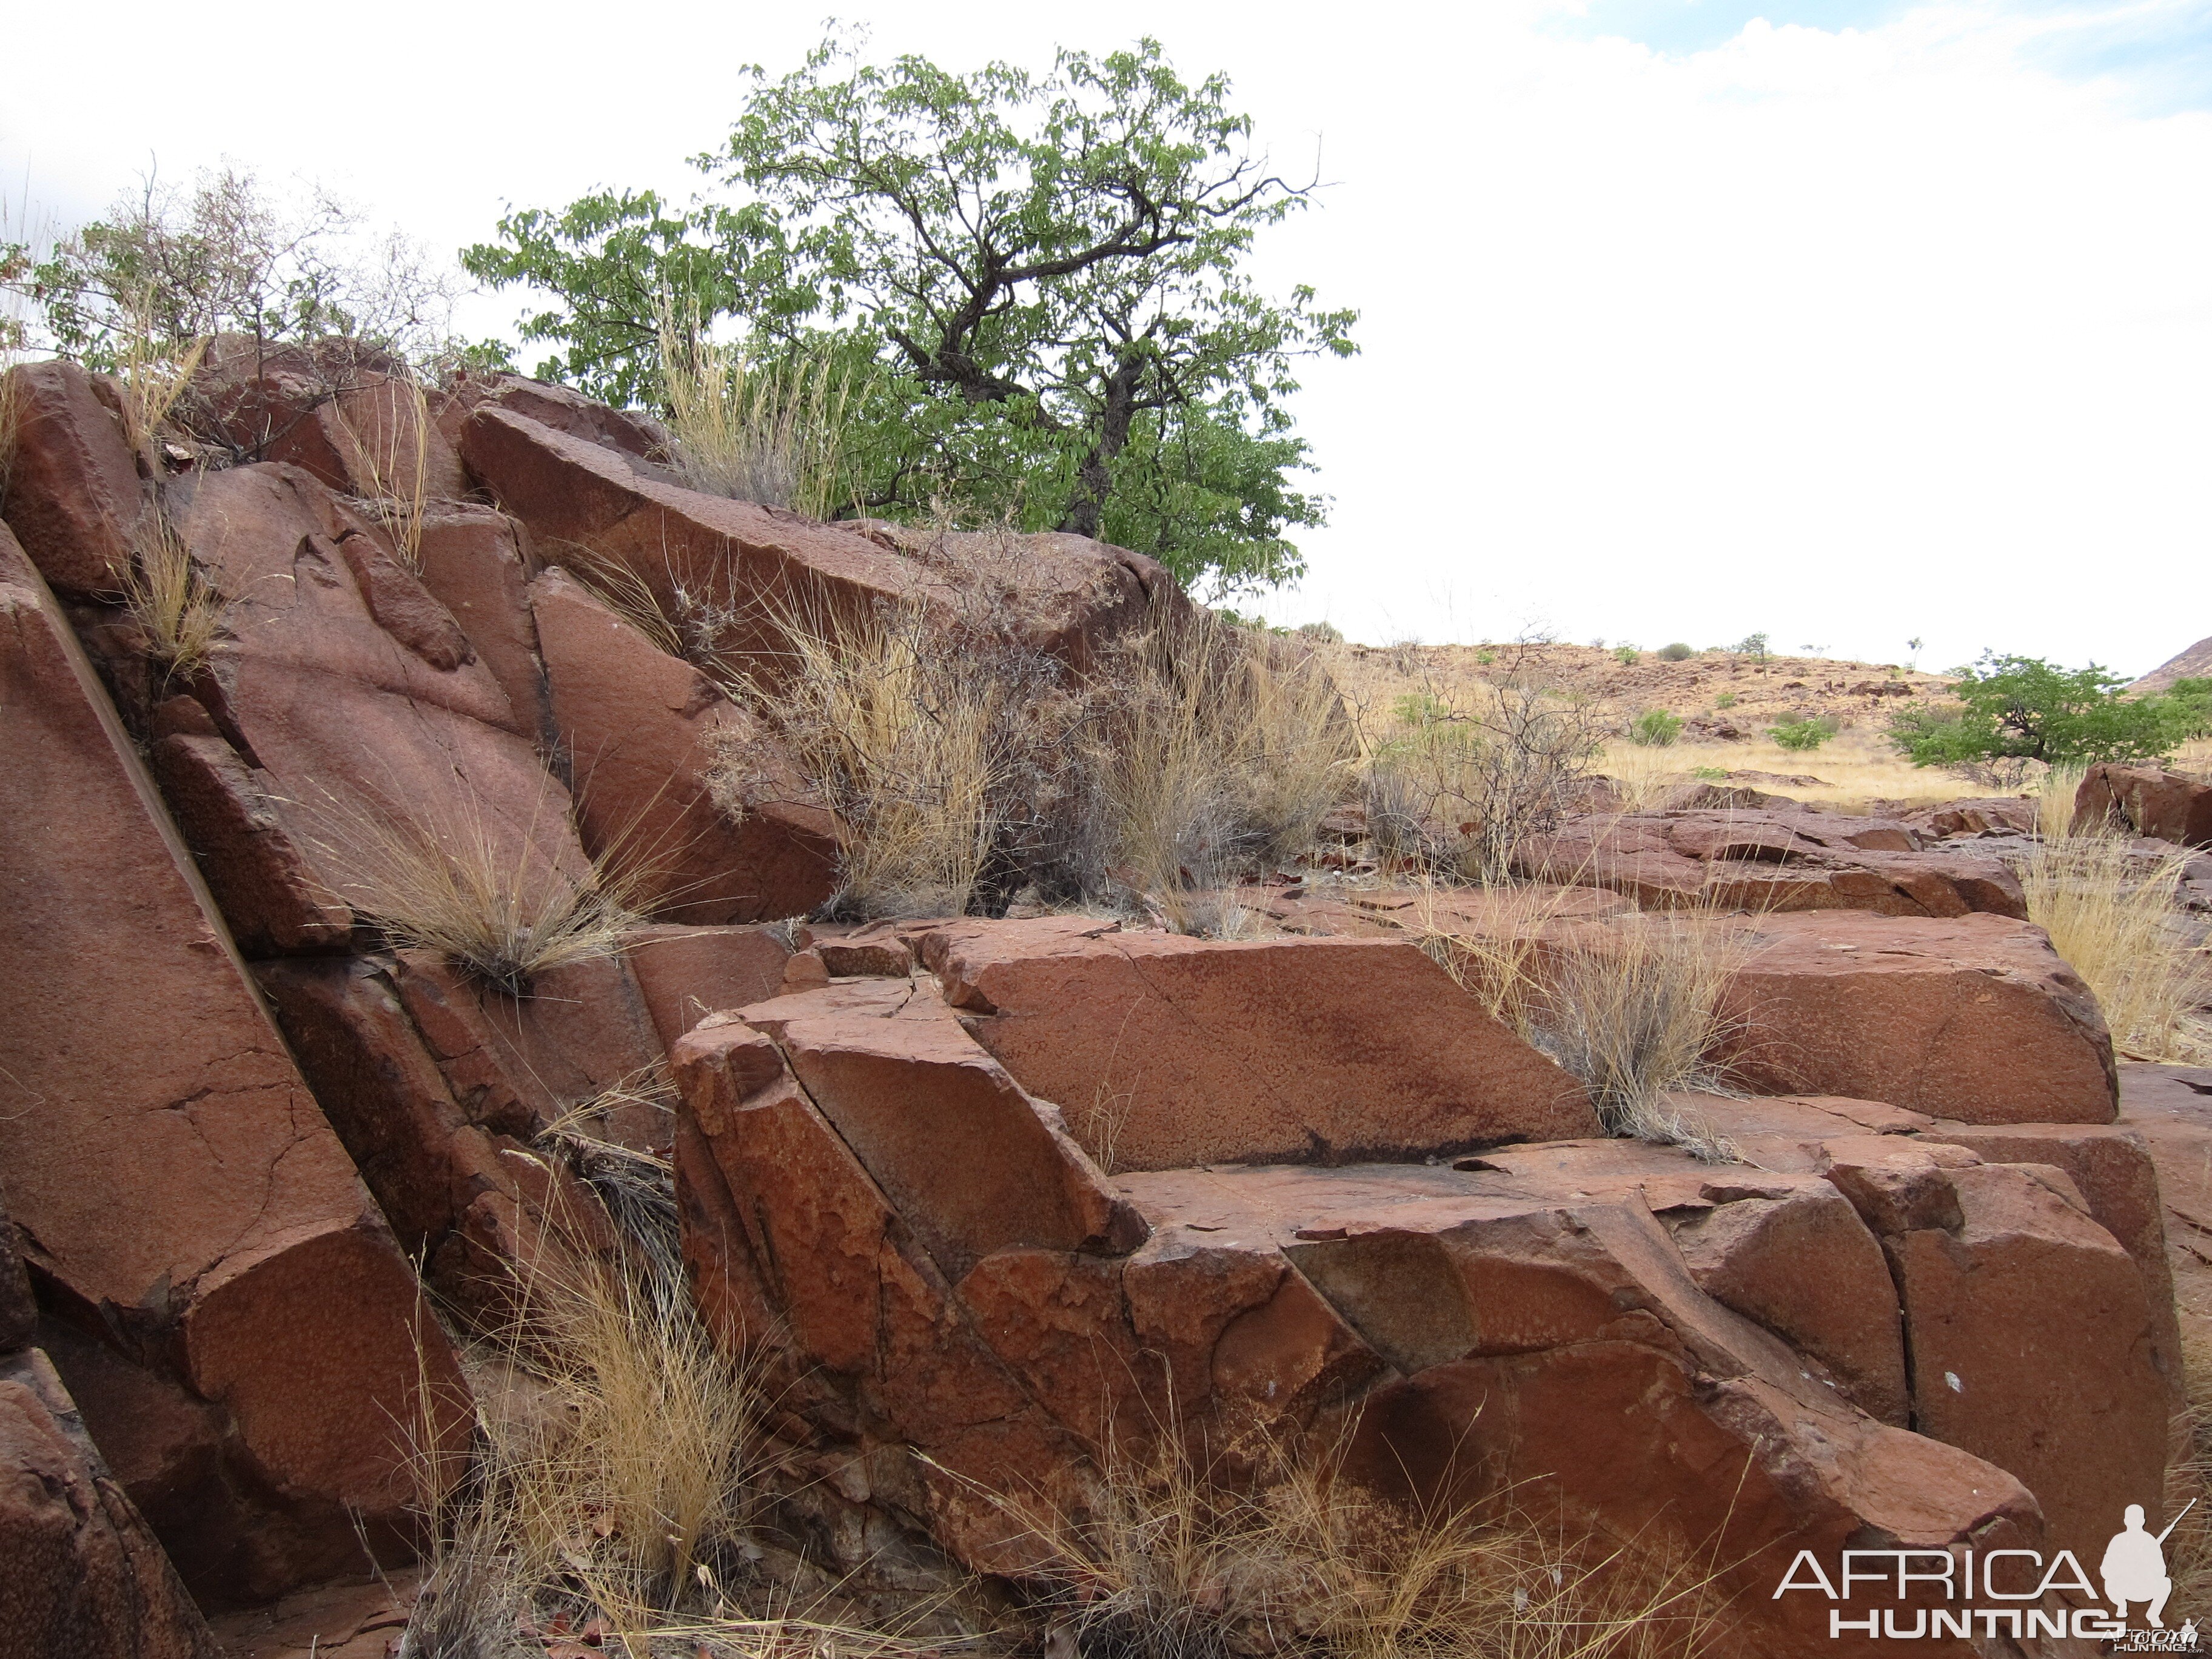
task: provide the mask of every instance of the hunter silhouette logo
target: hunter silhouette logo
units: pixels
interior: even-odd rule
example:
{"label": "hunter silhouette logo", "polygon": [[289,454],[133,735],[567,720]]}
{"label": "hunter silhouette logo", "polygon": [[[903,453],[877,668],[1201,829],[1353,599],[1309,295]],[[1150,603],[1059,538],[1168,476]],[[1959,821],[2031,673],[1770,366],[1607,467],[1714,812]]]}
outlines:
{"label": "hunter silhouette logo", "polygon": [[2164,1542],[2196,1501],[2192,1499],[2164,1530],[2154,1537],[2144,1531],[2145,1511],[2141,1505],[2130,1504],[2124,1513],[2124,1530],[2111,1539],[2099,1568],[2107,1599],[2112,1602],[2118,1620],[2126,1621],[2130,1602],[2146,1601],[2145,1619],[2152,1628],[2164,1629],[2161,1615],[2172,1588],[2162,1553]]}

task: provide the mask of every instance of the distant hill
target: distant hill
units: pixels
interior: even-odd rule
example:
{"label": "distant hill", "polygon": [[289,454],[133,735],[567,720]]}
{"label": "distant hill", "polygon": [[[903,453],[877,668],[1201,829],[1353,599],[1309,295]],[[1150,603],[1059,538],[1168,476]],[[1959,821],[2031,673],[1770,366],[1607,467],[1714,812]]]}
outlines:
{"label": "distant hill", "polygon": [[2177,680],[2185,678],[2212,677],[2212,637],[2208,637],[2190,647],[2130,685],[2127,690],[2139,693],[2154,693],[2165,691]]}

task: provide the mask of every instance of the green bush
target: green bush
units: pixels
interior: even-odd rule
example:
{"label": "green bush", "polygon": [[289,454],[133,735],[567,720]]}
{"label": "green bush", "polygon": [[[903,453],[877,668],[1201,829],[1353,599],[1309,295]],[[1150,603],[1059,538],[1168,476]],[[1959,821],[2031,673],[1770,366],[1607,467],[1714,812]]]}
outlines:
{"label": "green bush", "polygon": [[2183,681],[2166,695],[2130,698],[2119,694],[2122,680],[2094,663],[2081,670],[2069,670],[2045,659],[1986,652],[1973,666],[1960,670],[1952,703],[1901,710],[1889,723],[1890,740],[1917,766],[1971,766],[2000,763],[2089,763],[2098,762],[2163,761],[2184,742],[2212,726],[2212,682]]}
{"label": "green bush", "polygon": [[1497,659],[1496,652],[1485,648],[1478,651],[1475,657],[1478,665],[1486,666],[1493,665]]}
{"label": "green bush", "polygon": [[1657,653],[1661,659],[1670,662],[1677,662],[1686,660],[1695,654],[1692,647],[1685,642],[1676,641],[1666,645]]}
{"label": "green bush", "polygon": [[1683,719],[1665,709],[1650,709],[1638,715],[1631,726],[1628,735],[1632,742],[1644,746],[1670,746],[1678,739],[1684,725]]}
{"label": "green bush", "polygon": [[1727,769],[1708,766],[1701,766],[1693,769],[1692,775],[1701,781],[1725,781],[1729,775]]}
{"label": "green bush", "polygon": [[1344,643],[1344,636],[1340,630],[1324,620],[1300,625],[1296,630],[1297,634],[1318,643],[1334,645]]}
{"label": "green bush", "polygon": [[1639,648],[1632,644],[1624,642],[1614,648],[1613,654],[1617,661],[1625,665],[1633,665],[1639,660],[1641,653]]}
{"label": "green bush", "polygon": [[1768,659],[1770,638],[1765,633],[1759,632],[1747,635],[1731,648],[1735,654],[1753,657],[1763,664]]}
{"label": "green bush", "polygon": [[1715,700],[1715,708],[1719,710],[1724,710],[1735,705],[1739,699],[1737,695],[1732,691],[1726,691],[1718,695]]}
{"label": "green bush", "polygon": [[1781,748],[1795,751],[1815,750],[1836,733],[1838,723],[1832,717],[1823,716],[1785,722],[1769,728],[1769,735]]}

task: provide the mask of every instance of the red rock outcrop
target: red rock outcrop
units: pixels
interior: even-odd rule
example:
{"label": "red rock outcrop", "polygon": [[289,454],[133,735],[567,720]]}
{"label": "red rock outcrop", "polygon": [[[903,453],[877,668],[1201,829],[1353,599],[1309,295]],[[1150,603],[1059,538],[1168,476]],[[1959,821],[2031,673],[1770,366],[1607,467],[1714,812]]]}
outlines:
{"label": "red rock outcrop", "polygon": [[2136,835],[2196,848],[2212,848],[2212,784],[2155,768],[2124,766],[2100,763],[2090,768],[2076,793],[2074,818],[2076,827],[2123,825]]}
{"label": "red rock outcrop", "polygon": [[1753,1092],[1827,1094],[1881,1102],[1972,1124],[2110,1122],[2118,1108],[2111,1037],[2093,995],[2033,925],[1985,913],[1940,921],[1822,912],[1764,916],[1747,926],[1758,951],[1735,975],[1722,1008],[1734,1026],[1717,1057]]}
{"label": "red rock outcrop", "polygon": [[[1466,1496],[1516,1481],[1621,1534],[1655,1526],[1720,1540],[1765,1655],[1828,1651],[1825,1620],[1767,1597],[1794,1550],[2039,1540],[2036,1500],[1987,1462],[1875,1420],[1850,1404],[1852,1389],[1904,1396],[1896,1294],[1873,1236],[1824,1179],[1699,1165],[1682,1152],[1616,1142],[1516,1148],[1445,1165],[1175,1169],[1102,1178],[1036,1100],[963,1035],[945,1005],[901,980],[844,981],[703,1022],[675,1046],[687,1250],[707,1313],[732,1344],[787,1347],[781,1363],[820,1389],[807,1415],[878,1479],[872,1490],[975,1564],[1018,1571],[1024,1543],[978,1494],[1031,1491],[1117,1439],[1181,1424],[1311,1424],[1361,1401],[1348,1468],[1372,1484]],[[1831,1342],[1837,1370],[1703,1290],[1657,1216],[1701,1231],[1736,1204],[1755,1206],[1729,1245],[1707,1231],[1706,1277]],[[1836,1257],[1826,1298],[1784,1285],[1790,1231]],[[879,1455],[890,1443],[923,1448],[936,1462],[901,1474]]]}
{"label": "red rock outcrop", "polygon": [[43,1659],[59,1655],[99,1656],[100,1659],[220,1659],[217,1645],[163,1551],[88,1437],[72,1401],[45,1354],[35,1348],[0,1358],[0,1657]]}
{"label": "red rock outcrop", "polygon": [[295,464],[335,490],[364,498],[454,500],[466,487],[453,444],[428,416],[422,395],[393,358],[355,339],[332,338],[306,343],[270,342],[243,334],[224,334],[212,339],[178,406],[177,416],[202,439],[221,444],[242,460]]}
{"label": "red rock outcrop", "polygon": [[1012,923],[951,924],[924,937],[922,955],[978,1039],[1031,1094],[1058,1104],[1085,1148],[1115,1170],[1172,1168],[1223,1160],[1349,1162],[1377,1156],[1441,1154],[1508,1140],[1596,1134],[1596,1121],[1581,1085],[1492,1018],[1417,945],[1392,940],[1303,938],[1221,943],[1165,933],[1119,933],[1112,924],[1079,917]]}
{"label": "red rock outcrop", "polygon": [[550,684],[554,723],[572,772],[585,843],[595,854],[629,871],[653,913],[669,921],[708,925],[752,922],[805,914],[822,905],[837,888],[838,831],[833,814],[805,801],[806,792],[787,763],[776,796],[737,815],[716,803],[708,776],[727,749],[743,745],[756,765],[769,743],[750,719],[691,664],[664,652],[565,572],[555,568],[532,582],[529,592]]}
{"label": "red rock outcrop", "polygon": [[16,408],[5,496],[5,519],[31,560],[55,588],[75,598],[113,592],[119,588],[150,512],[150,501],[119,418],[95,392],[94,380],[76,364],[58,360],[17,367],[7,372]]}
{"label": "red rock outcrop", "polygon": [[[0,1111],[0,1159],[9,1170],[9,1207],[54,1306],[114,1334],[222,1414],[225,1461],[274,1500],[255,1535],[232,1538],[228,1571],[194,1588],[204,1595],[265,1595],[359,1559],[352,1516],[387,1535],[403,1530],[408,1494],[398,1446],[362,1425],[414,1421],[419,1369],[464,1399],[454,1364],[433,1326],[421,1325],[412,1273],[259,1003],[223,926],[64,619],[10,538],[0,537],[0,698],[11,711],[9,766],[0,769],[0,943],[15,988],[0,1008],[0,1044],[9,1054],[4,1085],[23,1109]],[[454,1398],[433,1408],[457,1432]]]}
{"label": "red rock outcrop", "polygon": [[422,586],[446,607],[501,689],[520,729],[549,749],[555,738],[550,705],[526,586],[538,569],[527,533],[517,522],[490,508],[458,503],[438,503],[425,510],[416,556]]}
{"label": "red rock outcrop", "polygon": [[1806,811],[1780,812],[1745,810],[1682,811],[1627,817],[1594,817],[1570,820],[1553,836],[1534,839],[1515,858],[1516,870],[1532,878],[1609,888],[1628,894],[1647,909],[1700,905],[1759,912],[1858,910],[1889,916],[1954,917],[1981,911],[2025,920],[2026,902],[2016,877],[2000,861],[1923,853],[1918,833],[1899,823]]}
{"label": "red rock outcrop", "polygon": [[662,924],[641,927],[629,937],[629,959],[656,1029],[665,1045],[671,1046],[709,1013],[766,1000],[779,994],[793,948],[787,936],[762,927],[702,927]]}

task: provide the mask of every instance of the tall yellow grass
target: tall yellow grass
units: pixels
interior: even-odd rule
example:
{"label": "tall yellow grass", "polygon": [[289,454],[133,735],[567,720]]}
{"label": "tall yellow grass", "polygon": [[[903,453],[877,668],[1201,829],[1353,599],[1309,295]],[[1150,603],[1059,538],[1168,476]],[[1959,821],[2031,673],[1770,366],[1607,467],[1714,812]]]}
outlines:
{"label": "tall yellow grass", "polygon": [[1611,1133],[1686,1147],[1703,1157],[1723,1158],[1732,1153],[1678,1097],[1686,1091],[1713,1091],[1725,1086],[1710,1058],[1741,1027],[1741,1019],[1725,1011],[1727,990],[1760,949],[1748,918],[1723,912],[1710,902],[1654,913],[1632,913],[1599,921],[1565,921],[1559,914],[1572,889],[1532,887],[1483,889],[1487,921],[1479,929],[1446,920],[1435,902],[1419,908],[1416,933],[1425,948],[1491,1013],[1583,1081],[1603,1125]]}
{"label": "tall yellow grass", "polygon": [[1319,820],[1352,790],[1355,738],[1325,671],[1310,654],[1225,624],[1202,611],[1187,620],[1167,623],[1119,656],[1090,757],[1108,840],[1104,860],[1115,879],[1133,887],[1180,929],[1218,933],[1236,925],[1215,894],[1241,872],[1296,855],[1311,844]]}
{"label": "tall yellow grass", "polygon": [[826,349],[763,364],[742,347],[715,343],[704,335],[696,315],[684,316],[664,297],[659,334],[662,380],[677,469],[692,487],[711,493],[793,509],[814,519],[827,519],[840,505],[844,483],[843,434],[853,383]]}
{"label": "tall yellow grass", "polygon": [[2212,1000],[2212,951],[2190,942],[2179,924],[2175,897],[2191,855],[2183,848],[2160,854],[2140,853],[2124,836],[2085,827],[2084,831],[2041,838],[2020,870],[2030,918],[2050,934],[2053,946],[2096,994],[2118,1051],[2130,1058],[2187,1064],[2212,1062],[2212,1034],[2205,1016]]}
{"label": "tall yellow grass", "polygon": [[[442,804],[401,805],[327,794],[296,804],[309,824],[306,838],[331,871],[336,894],[395,945],[424,949],[511,996],[526,995],[537,976],[568,963],[617,953],[636,920],[647,872],[625,866],[618,847],[576,873],[557,867],[535,838],[535,823],[497,826],[471,793]],[[550,810],[542,794],[532,814]]]}
{"label": "tall yellow grass", "polygon": [[162,512],[148,513],[128,567],[118,574],[125,608],[145,635],[149,653],[162,670],[164,679],[189,679],[207,660],[223,629],[227,604],[219,590],[193,560],[187,544]]}
{"label": "tall yellow grass", "polygon": [[352,451],[351,460],[365,501],[386,529],[400,560],[410,570],[420,573],[422,537],[427,501],[429,415],[426,393],[413,373],[402,370],[348,395],[370,406],[366,421],[357,422],[345,413],[345,397],[338,400],[339,419]]}

